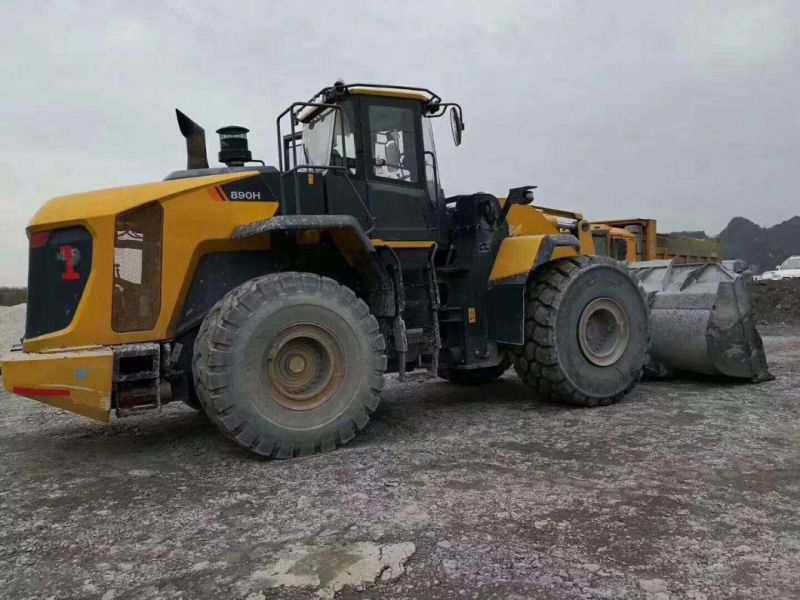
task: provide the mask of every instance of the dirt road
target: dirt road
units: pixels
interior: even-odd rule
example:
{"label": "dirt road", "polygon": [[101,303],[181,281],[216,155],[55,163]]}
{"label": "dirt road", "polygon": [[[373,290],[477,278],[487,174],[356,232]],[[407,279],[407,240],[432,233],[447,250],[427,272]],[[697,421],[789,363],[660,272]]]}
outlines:
{"label": "dirt road", "polygon": [[0,596],[7,598],[292,598],[325,597],[350,598],[800,598],[800,337],[767,336],[765,340],[776,381],[755,386],[699,382],[645,382],[623,403],[602,409],[565,409],[531,401],[528,390],[513,374],[490,386],[469,388],[415,378],[407,384],[389,386],[379,415],[353,443],[330,454],[286,462],[258,461],[226,442],[198,415],[180,406],[103,426],[17,397],[0,397]]}

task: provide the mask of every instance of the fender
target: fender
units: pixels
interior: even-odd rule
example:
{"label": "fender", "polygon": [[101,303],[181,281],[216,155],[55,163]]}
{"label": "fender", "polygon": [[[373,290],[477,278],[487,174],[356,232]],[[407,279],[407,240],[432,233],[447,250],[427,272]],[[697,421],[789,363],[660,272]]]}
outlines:
{"label": "fender", "polygon": [[232,238],[238,240],[266,233],[278,231],[325,231],[330,233],[333,241],[349,262],[357,257],[375,253],[375,248],[356,218],[350,215],[282,215],[268,219],[251,223],[237,227],[232,234]]}
{"label": "fender", "polygon": [[397,309],[393,280],[382,263],[374,245],[356,218],[350,215],[282,215],[238,227],[233,231],[232,238],[238,240],[266,233],[284,231],[306,232],[319,234],[324,232],[329,234],[334,244],[347,262],[367,284],[369,296],[365,299],[376,316],[395,316]]}
{"label": "fender", "polygon": [[505,238],[502,242],[494,263],[486,295],[486,303],[489,316],[488,333],[489,338],[499,343],[518,345],[524,344],[525,302],[525,289],[529,273],[552,259],[558,248],[568,248],[575,253],[580,252],[580,242],[575,236],[564,234],[556,235],[529,235]]}
{"label": "fender", "polygon": [[525,276],[539,266],[551,260],[557,248],[572,248],[575,253],[579,253],[581,245],[579,239],[569,234],[558,234],[556,235],[528,235],[509,237],[503,240],[498,251],[489,279],[490,284],[499,283],[505,280]]}

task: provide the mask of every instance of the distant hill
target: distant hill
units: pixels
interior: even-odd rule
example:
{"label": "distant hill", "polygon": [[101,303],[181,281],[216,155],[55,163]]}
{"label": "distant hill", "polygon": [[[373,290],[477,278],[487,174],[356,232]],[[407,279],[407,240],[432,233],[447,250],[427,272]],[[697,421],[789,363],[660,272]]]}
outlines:
{"label": "distant hill", "polygon": [[739,217],[733,218],[717,237],[722,242],[726,258],[740,258],[753,265],[758,272],[771,269],[791,255],[800,255],[800,216],[795,216],[788,220],[768,228],[761,227],[745,218]]}
{"label": "distant hill", "polygon": [[[725,258],[745,260],[758,272],[771,269],[791,255],[800,255],[800,216],[796,216],[771,227],[762,227],[743,217],[734,217],[716,237],[722,243]],[[705,239],[709,237],[704,231],[673,232],[677,235]]]}
{"label": "distant hill", "polygon": [[0,306],[11,306],[27,302],[27,291],[25,288],[5,287],[0,287]]}

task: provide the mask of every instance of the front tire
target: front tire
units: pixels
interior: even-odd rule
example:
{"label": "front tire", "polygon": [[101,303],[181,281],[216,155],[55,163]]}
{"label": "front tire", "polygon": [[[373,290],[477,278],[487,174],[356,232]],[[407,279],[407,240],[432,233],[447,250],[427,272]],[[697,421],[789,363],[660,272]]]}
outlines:
{"label": "front tire", "polygon": [[307,273],[288,272],[258,277],[229,292],[208,314],[200,330],[194,346],[193,369],[197,394],[205,412],[220,430],[241,446],[263,456],[289,458],[330,450],[349,441],[364,426],[377,407],[386,367],[385,345],[376,320],[365,303],[348,288],[330,279]]}
{"label": "front tire", "polygon": [[649,341],[648,314],[643,293],[639,285],[620,263],[604,257],[582,256],[553,261],[534,272],[529,279],[526,292],[525,345],[514,349],[514,366],[519,377],[534,388],[540,397],[549,401],[585,406],[607,405],[616,402],[628,393],[640,377],[646,360]]}

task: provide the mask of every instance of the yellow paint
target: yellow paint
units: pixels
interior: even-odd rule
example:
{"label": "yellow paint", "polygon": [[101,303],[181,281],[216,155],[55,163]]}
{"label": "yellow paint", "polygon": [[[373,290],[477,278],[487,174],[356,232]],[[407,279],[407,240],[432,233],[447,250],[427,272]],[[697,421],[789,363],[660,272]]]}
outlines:
{"label": "yellow paint", "polygon": [[180,194],[202,188],[209,188],[254,176],[258,172],[241,172],[243,173],[228,174],[182,179],[100,190],[54,198],[43,205],[34,216],[29,225],[31,231],[37,231],[56,225],[62,227],[101,217],[113,217],[117,214],[156,199],[163,201]]}
{"label": "yellow paint", "polygon": [[595,223],[615,228],[626,229],[630,227],[639,231],[639,233],[630,232],[637,238],[637,244],[643,252],[636,250],[636,257],[634,260],[642,261],[653,260],[657,258],[657,221],[652,219],[632,218],[634,219],[616,219],[600,221]]}
{"label": "yellow paint", "polygon": [[506,238],[502,242],[495,260],[490,276],[490,282],[527,273],[531,271],[542,240],[547,236],[541,235],[525,235]]}
{"label": "yellow paint", "polygon": [[468,322],[469,324],[473,324],[477,322],[476,308],[472,307],[468,307]]}
{"label": "yellow paint", "polygon": [[584,255],[590,255],[594,254],[594,243],[592,238],[590,222],[582,219],[577,222],[578,231],[577,236],[580,243],[580,250],[579,254]]}
{"label": "yellow paint", "polygon": [[[489,277],[490,282],[496,281],[529,273],[533,269],[541,244],[548,235],[524,235],[506,238],[502,242]],[[553,258],[576,256],[574,248],[565,247],[555,248]]]}
{"label": "yellow paint", "polygon": [[[621,240],[625,243],[625,256],[623,260],[630,262],[636,261],[636,236],[631,232],[621,228],[615,227],[602,223],[593,223],[591,226],[591,231],[593,235],[593,245],[595,236],[602,236],[606,238],[608,247],[609,254],[613,254],[613,242]],[[594,248],[594,253],[598,254],[597,248],[595,243]]]}
{"label": "yellow paint", "polygon": [[[113,354],[109,348],[100,349],[42,354],[35,354],[16,352],[6,355],[2,361],[4,387],[13,393],[15,388],[34,388],[26,392],[26,396],[60,408],[102,421],[109,421],[112,386]],[[36,394],[34,390],[51,390],[69,394],[67,396],[41,396]]]}
{"label": "yellow paint", "polygon": [[[231,235],[235,227],[275,216],[279,206],[277,202],[214,202],[208,191],[209,187],[241,179],[255,173],[238,174],[195,178],[108,190],[52,200],[37,213],[30,226],[31,231],[51,229],[55,226],[84,225],[93,235],[93,262],[92,269],[74,319],[66,329],[23,341],[24,352],[31,352],[90,345],[107,345],[162,340],[171,338],[198,262],[203,255],[212,252],[261,249],[269,248],[269,238],[266,234],[243,240],[232,240]],[[118,213],[153,201],[161,202],[164,212],[161,305],[158,321],[152,331],[116,333],[110,328],[113,284],[115,219]]]}
{"label": "yellow paint", "polygon": [[[510,208],[507,219],[511,236],[537,235],[548,234],[559,234],[557,218],[550,217],[534,207],[529,205],[520,205],[516,204]],[[504,198],[501,204],[504,204]]]}

